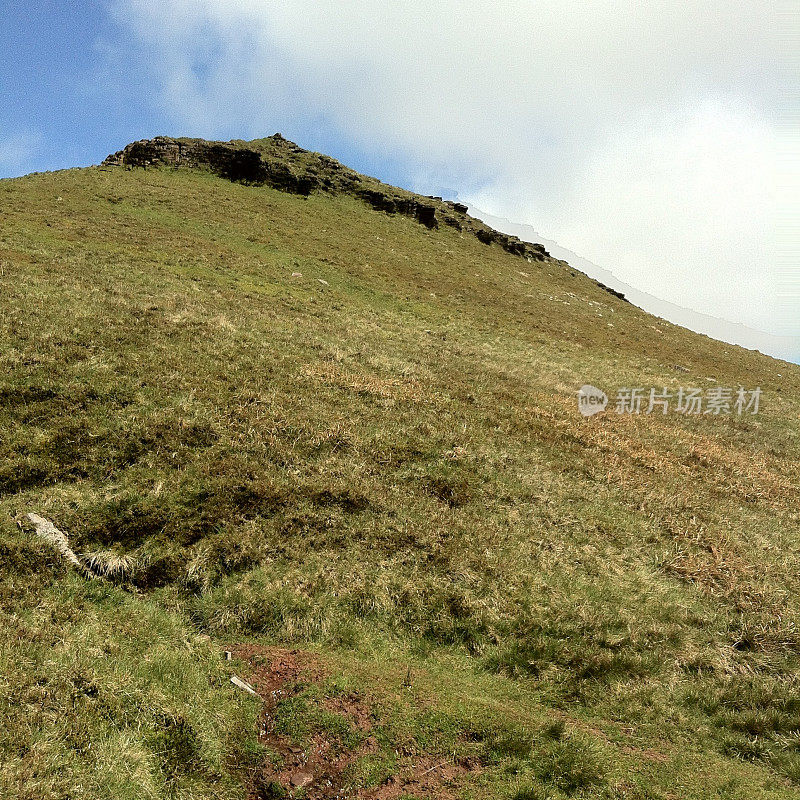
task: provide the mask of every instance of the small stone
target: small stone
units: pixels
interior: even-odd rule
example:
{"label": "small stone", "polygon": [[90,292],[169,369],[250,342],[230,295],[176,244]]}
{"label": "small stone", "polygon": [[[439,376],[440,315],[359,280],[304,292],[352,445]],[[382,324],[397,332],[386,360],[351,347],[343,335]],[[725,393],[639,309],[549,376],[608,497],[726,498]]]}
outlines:
{"label": "small stone", "polygon": [[326,280],[318,278],[317,280],[323,285],[326,286],[330,285],[329,284]]}
{"label": "small stone", "polygon": [[292,277],[302,277],[302,273],[298,272],[293,272],[292,275]]}
{"label": "small stone", "polygon": [[249,694],[260,698],[261,696],[256,692],[254,688],[234,674],[230,679],[231,683],[243,690]]}
{"label": "small stone", "polygon": [[310,772],[300,771],[293,774],[290,779],[291,785],[300,788],[307,786],[314,780],[313,776]]}

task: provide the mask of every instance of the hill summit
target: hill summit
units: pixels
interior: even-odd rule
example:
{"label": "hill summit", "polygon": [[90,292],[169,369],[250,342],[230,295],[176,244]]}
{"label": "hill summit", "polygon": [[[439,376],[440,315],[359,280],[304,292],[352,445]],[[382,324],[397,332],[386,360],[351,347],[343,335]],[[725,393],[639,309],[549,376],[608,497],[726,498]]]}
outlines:
{"label": "hill summit", "polygon": [[373,208],[391,214],[401,214],[412,218],[429,228],[436,228],[442,224],[470,233],[486,244],[496,243],[506,251],[530,260],[541,260],[548,255],[542,245],[524,242],[517,237],[498,232],[468,214],[466,205],[437,197],[421,196],[386,184],[358,173],[326,155],[307,151],[277,133],[271,137],[252,141],[211,142],[200,139],[178,139],[162,137],[131,143],[122,150],[107,157],[102,164],[135,167],[164,166],[208,169],[221,177],[246,184],[269,187],[306,196],[314,192],[345,194],[359,198]]}

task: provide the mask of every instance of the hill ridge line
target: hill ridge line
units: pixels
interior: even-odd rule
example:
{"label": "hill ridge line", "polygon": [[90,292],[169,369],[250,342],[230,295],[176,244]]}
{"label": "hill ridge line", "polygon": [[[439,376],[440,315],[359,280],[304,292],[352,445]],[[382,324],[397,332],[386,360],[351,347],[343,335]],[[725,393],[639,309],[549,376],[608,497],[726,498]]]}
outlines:
{"label": "hill ridge line", "polygon": [[208,169],[218,176],[247,185],[265,185],[275,189],[305,196],[321,192],[355,196],[376,210],[410,217],[431,230],[443,224],[473,235],[486,245],[496,244],[508,252],[534,262],[551,258],[543,244],[524,241],[516,236],[500,232],[467,213],[468,207],[461,203],[432,196],[425,196],[395,187],[352,170],[329,156],[303,149],[278,133],[269,138],[247,142],[235,140],[227,142],[185,138],[159,137],[132,142],[103,161],[102,166],[146,167],[151,166],[165,166]]}
{"label": "hill ridge line", "polygon": [[[253,140],[212,141],[199,138],[178,138],[161,136],[135,141],[107,157],[101,165],[128,167],[169,166],[176,168],[208,169],[218,176],[247,185],[265,185],[278,190],[305,196],[321,192],[354,196],[374,209],[389,214],[399,214],[413,219],[429,229],[437,229],[441,223],[474,236],[488,247],[494,243],[510,254],[526,259],[527,263],[550,261],[575,272],[581,272],[566,262],[553,257],[542,244],[523,240],[517,236],[497,230],[476,217],[468,215],[468,205],[436,196],[422,195],[387,184],[353,170],[330,156],[305,149],[277,133],[268,138]],[[600,288],[622,301],[629,303],[624,294],[595,279],[585,276]]]}

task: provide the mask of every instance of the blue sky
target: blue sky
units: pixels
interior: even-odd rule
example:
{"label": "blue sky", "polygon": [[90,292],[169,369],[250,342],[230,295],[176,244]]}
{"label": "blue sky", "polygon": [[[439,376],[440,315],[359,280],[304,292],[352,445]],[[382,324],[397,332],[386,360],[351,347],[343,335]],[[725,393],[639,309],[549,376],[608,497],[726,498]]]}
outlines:
{"label": "blue sky", "polygon": [[280,132],[303,146],[328,153],[363,172],[426,193],[455,195],[495,215],[524,224],[613,272],[624,282],[677,304],[778,335],[795,337],[800,352],[800,289],[797,244],[775,221],[789,217],[796,137],[790,127],[787,20],[766,0],[655,0],[651,3],[555,0],[413,0],[389,6],[367,0],[135,0],[11,3],[0,0],[0,177],[95,163],[130,141],[159,134],[248,139]]}
{"label": "blue sky", "polygon": [[[159,135],[204,135],[219,138],[252,138],[276,133],[238,118],[198,129],[169,111],[161,102],[159,76],[148,61],[147,49],[133,38],[129,29],[113,12],[111,2],[34,2],[24,4],[0,2],[0,50],[4,55],[0,67],[0,178],[99,163],[107,154],[134,140]],[[296,136],[306,147],[328,153],[392,183],[410,184],[413,170],[390,152],[364,151],[322,124],[296,124],[281,130],[287,137]],[[195,65],[198,75],[203,75],[204,61],[198,60]]]}
{"label": "blue sky", "polygon": [[4,55],[0,65],[0,174],[4,177],[34,170],[52,169],[96,163],[111,143],[120,142],[144,128],[156,130],[163,122],[162,115],[142,98],[137,88],[146,85],[145,75],[114,73],[112,65],[101,57],[100,42],[114,32],[102,3],[79,1],[67,4],[56,2],[0,3],[4,25],[0,29],[0,50]]}

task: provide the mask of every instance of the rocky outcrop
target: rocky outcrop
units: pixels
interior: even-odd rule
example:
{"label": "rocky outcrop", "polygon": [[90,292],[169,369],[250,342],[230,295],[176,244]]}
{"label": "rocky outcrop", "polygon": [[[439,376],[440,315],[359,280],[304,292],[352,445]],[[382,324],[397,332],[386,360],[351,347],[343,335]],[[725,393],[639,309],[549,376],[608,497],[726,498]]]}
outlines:
{"label": "rocky outcrop", "polygon": [[165,137],[158,137],[151,140],[138,141],[128,145],[121,151],[107,157],[102,164],[135,167],[162,166],[198,168],[205,168],[228,180],[253,185],[266,185],[279,190],[308,196],[313,190],[321,188],[310,174],[296,174],[284,163],[276,159],[267,161],[259,151],[226,143],[207,142],[203,140],[178,140]]}
{"label": "rocky outcrop", "polygon": [[248,142],[211,142],[200,139],[177,139],[162,137],[134,142],[106,158],[102,165],[132,168],[162,167],[206,169],[223,178],[248,185],[267,186],[278,190],[306,196],[316,192],[351,195],[357,197],[372,208],[387,214],[398,214],[411,218],[432,231],[443,224],[472,235],[488,246],[497,246],[514,255],[533,261],[543,261],[550,256],[541,244],[531,243],[495,230],[467,214],[468,207],[464,204],[411,193],[359,174],[330,157],[308,151],[276,134],[270,138]]}
{"label": "rocky outcrop", "polygon": [[629,303],[631,301],[628,301],[624,294],[608,286],[597,280],[594,280],[595,284],[600,288],[615,297],[619,299]]}
{"label": "rocky outcrop", "polygon": [[506,251],[530,260],[543,260],[549,256],[543,245],[524,241],[515,236],[502,233],[485,225],[475,230],[475,234],[479,240],[486,244],[496,243]]}
{"label": "rocky outcrop", "polygon": [[436,207],[426,202],[417,200],[412,197],[398,197],[384,191],[373,189],[363,189],[355,192],[360,198],[374,209],[391,214],[399,213],[405,216],[412,217],[425,226],[432,229],[438,227],[438,219],[436,215]]}

